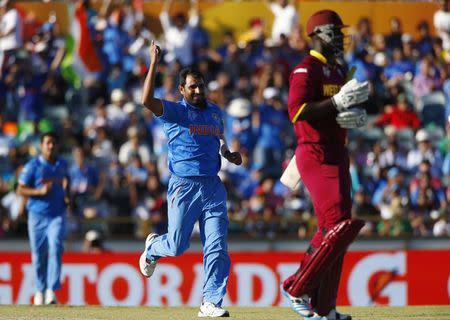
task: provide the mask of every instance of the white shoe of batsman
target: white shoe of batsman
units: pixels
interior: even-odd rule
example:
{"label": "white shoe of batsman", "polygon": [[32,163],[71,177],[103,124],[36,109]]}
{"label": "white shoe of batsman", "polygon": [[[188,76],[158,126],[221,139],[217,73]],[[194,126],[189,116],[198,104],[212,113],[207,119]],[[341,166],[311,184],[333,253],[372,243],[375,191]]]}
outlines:
{"label": "white shoe of batsman", "polygon": [[203,302],[200,307],[200,311],[198,313],[198,317],[229,317],[229,312],[221,307],[209,302]]}
{"label": "white shoe of batsman", "polygon": [[145,243],[145,248],[143,252],[140,257],[139,262],[140,272],[146,277],[151,277],[156,267],[157,262],[156,260],[148,261],[147,258],[147,253],[148,249],[150,246],[155,240],[158,235],[154,233],[152,233],[147,236]]}

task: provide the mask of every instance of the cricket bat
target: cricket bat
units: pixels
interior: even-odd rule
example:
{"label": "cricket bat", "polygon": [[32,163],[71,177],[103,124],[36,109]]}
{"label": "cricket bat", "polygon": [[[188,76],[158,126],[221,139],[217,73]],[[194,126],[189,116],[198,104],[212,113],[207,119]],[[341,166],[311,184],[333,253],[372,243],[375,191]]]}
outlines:
{"label": "cricket bat", "polygon": [[284,171],[280,179],[281,183],[293,190],[297,189],[300,183],[301,179],[300,174],[299,174],[296,162],[296,157],[295,154]]}

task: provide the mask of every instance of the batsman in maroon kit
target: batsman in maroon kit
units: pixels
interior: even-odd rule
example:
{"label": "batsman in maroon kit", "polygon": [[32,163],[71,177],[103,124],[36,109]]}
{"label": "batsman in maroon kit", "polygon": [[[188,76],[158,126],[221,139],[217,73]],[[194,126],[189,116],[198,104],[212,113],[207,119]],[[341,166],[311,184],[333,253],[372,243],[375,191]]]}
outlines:
{"label": "batsman in maroon kit", "polygon": [[312,15],[307,23],[307,33],[311,37],[313,49],[291,73],[288,106],[290,118],[295,127],[298,144],[295,154],[297,168],[303,182],[310,193],[318,223],[318,229],[314,236],[297,272],[284,281],[281,288],[282,292],[290,301],[292,309],[306,319],[337,320],[349,320],[351,316],[338,313],[336,309],[336,300],[343,259],[347,248],[357,235],[364,224],[364,221],[351,219],[351,206],[349,160],[346,144],[346,129],[358,127],[365,124],[367,116],[364,110],[355,107],[368,99],[369,91],[368,82],[360,83],[354,79],[347,82],[348,72],[343,61],[344,34],[341,29],[345,26],[337,13],[330,10],[322,10]]}

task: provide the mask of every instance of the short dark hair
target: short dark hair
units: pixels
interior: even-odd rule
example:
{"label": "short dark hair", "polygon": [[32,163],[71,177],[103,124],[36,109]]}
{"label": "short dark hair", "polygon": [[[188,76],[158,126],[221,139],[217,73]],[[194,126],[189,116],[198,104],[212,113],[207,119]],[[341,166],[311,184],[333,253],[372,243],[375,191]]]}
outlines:
{"label": "short dark hair", "polygon": [[40,142],[43,143],[43,142],[45,138],[45,137],[49,137],[53,138],[57,143],[58,141],[58,137],[56,133],[57,132],[51,131],[47,131],[49,132],[45,132],[41,134],[40,138]]}
{"label": "short dark hair", "polygon": [[204,80],[202,73],[196,69],[190,67],[186,67],[181,70],[179,74],[179,83],[182,87],[183,86],[186,84],[186,79],[188,75],[192,76],[193,78],[198,79]]}

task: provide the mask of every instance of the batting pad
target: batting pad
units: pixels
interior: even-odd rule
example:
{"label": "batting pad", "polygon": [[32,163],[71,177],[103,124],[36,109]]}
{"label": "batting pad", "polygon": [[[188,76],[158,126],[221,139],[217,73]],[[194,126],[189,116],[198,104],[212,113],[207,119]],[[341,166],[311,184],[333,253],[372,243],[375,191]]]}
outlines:
{"label": "batting pad", "polygon": [[291,284],[286,290],[287,292],[293,296],[298,297],[304,294],[309,294],[318,287],[324,274],[345,251],[356,237],[361,229],[364,225],[364,221],[357,219],[348,219],[336,225],[328,231],[319,247],[313,253],[310,259],[305,266],[301,266],[300,270],[296,273],[294,281]]}

